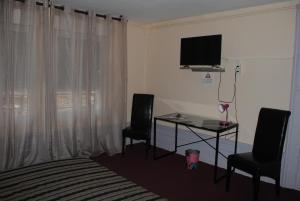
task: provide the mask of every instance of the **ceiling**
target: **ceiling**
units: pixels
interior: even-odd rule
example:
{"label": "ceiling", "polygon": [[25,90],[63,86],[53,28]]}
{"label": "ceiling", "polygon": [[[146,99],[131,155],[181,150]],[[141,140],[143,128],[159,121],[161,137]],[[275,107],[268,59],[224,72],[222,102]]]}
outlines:
{"label": "ceiling", "polygon": [[66,5],[73,8],[82,9],[93,9],[102,14],[110,14],[116,16],[123,15],[129,20],[145,22],[155,22],[168,20],[199,15],[214,12],[230,10],[273,3],[279,2],[290,1],[288,0],[54,0],[54,2],[62,5]]}

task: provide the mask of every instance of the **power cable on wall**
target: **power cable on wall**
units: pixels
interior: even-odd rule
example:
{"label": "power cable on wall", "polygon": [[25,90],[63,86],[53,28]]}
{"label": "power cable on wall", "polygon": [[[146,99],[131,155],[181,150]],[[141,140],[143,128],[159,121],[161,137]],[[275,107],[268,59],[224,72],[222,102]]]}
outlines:
{"label": "power cable on wall", "polygon": [[239,73],[235,70],[234,78],[233,93],[232,98],[228,101],[222,100],[220,97],[220,91],[222,79],[222,72],[219,73],[219,77],[218,92],[218,98],[217,96],[218,102],[223,103],[234,103],[235,113],[236,124],[237,123],[238,123],[237,106],[237,101],[236,97],[237,91],[237,73]]}

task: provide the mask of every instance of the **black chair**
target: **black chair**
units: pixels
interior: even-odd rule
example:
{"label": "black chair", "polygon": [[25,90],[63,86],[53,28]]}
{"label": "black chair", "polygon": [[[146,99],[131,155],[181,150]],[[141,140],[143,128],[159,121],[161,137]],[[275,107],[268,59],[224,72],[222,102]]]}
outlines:
{"label": "black chair", "polygon": [[236,168],[248,173],[253,176],[253,200],[257,201],[258,197],[260,178],[262,176],[266,176],[274,179],[276,183],[276,192],[278,196],[280,193],[280,178],[281,164],[282,154],[288,121],[290,115],[290,111],[278,110],[279,109],[262,108],[260,111],[257,124],[254,142],[252,152],[229,155],[227,163],[227,170],[226,191],[229,191],[230,179],[232,171],[232,168]]}
{"label": "black chair", "polygon": [[148,152],[150,148],[151,138],[151,131],[152,121],[153,107],[154,95],[148,94],[134,94],[133,97],[132,107],[131,120],[130,126],[122,130],[123,139],[122,142],[122,155],[124,155],[125,151],[125,147],[126,137],[130,138],[131,142],[131,146],[132,144],[133,139],[138,140],[145,140],[146,142],[146,152],[145,156],[147,160],[148,156]]}

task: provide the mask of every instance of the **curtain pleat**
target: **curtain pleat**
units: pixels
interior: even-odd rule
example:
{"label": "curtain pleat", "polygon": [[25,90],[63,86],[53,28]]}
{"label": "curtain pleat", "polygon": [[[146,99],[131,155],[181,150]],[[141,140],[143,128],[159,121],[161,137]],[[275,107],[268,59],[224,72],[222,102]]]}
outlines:
{"label": "curtain pleat", "polygon": [[75,12],[69,8],[61,10],[46,6],[36,6],[34,1],[17,2],[12,0],[2,0],[0,4],[0,130],[0,170],[5,170],[51,160],[80,156],[88,156],[95,155],[105,152],[112,154],[120,152],[121,148],[121,130],[126,122],[126,97],[127,85],[126,46],[126,20],[116,21],[110,17],[102,18],[96,17],[94,11],[86,15]]}

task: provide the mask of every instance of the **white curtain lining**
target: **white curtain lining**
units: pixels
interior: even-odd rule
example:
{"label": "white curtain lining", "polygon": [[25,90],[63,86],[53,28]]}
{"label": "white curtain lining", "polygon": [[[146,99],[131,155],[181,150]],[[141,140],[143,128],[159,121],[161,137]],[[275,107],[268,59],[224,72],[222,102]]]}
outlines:
{"label": "white curtain lining", "polygon": [[13,0],[2,0],[0,4],[0,124],[1,131],[0,138],[0,171],[40,162],[77,156],[88,156],[105,152],[112,154],[120,152],[121,146],[121,129],[126,125],[126,92],[127,88],[126,43],[126,21],[115,21],[109,17],[105,19],[94,16],[83,17],[81,14],[36,6],[27,6],[30,4],[17,3]]}

